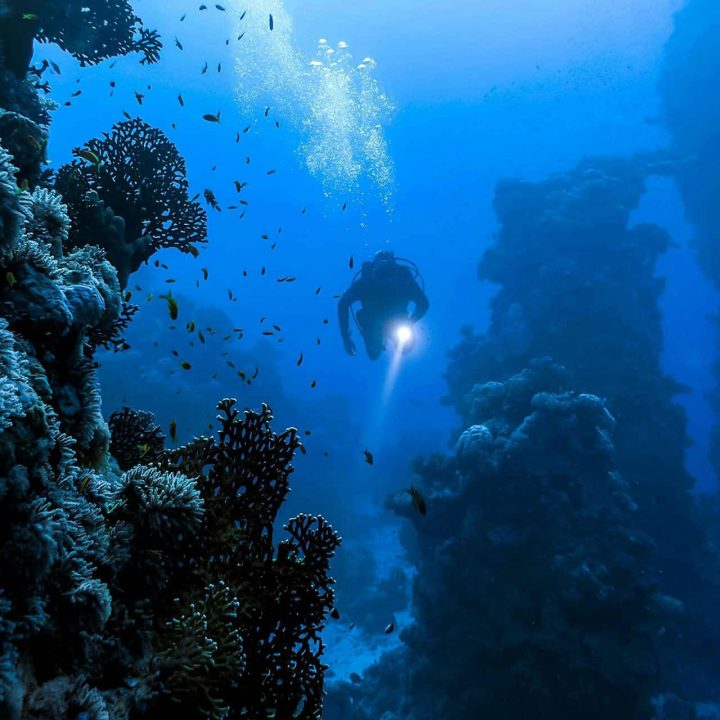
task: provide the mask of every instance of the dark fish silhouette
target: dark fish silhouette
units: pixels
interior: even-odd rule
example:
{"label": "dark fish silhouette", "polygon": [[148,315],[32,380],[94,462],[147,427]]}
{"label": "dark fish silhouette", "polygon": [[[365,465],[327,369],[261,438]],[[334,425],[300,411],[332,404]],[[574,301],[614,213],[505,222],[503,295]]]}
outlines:
{"label": "dark fish silhouette", "polygon": [[407,491],[410,494],[412,503],[415,508],[421,516],[425,516],[427,512],[427,509],[425,500],[421,493],[411,484]]}

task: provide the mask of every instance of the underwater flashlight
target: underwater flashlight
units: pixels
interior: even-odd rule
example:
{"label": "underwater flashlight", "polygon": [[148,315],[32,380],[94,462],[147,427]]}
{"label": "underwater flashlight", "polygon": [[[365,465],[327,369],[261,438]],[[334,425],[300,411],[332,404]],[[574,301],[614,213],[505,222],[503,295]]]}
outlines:
{"label": "underwater flashlight", "polygon": [[413,334],[411,326],[403,324],[397,328],[395,334],[399,347],[409,342],[412,338]]}

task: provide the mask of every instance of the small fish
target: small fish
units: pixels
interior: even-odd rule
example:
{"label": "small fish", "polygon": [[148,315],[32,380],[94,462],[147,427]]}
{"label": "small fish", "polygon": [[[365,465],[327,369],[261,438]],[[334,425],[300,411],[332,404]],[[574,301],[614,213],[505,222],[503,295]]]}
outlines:
{"label": "small fish", "polygon": [[141,459],[148,453],[150,448],[148,444],[146,443],[138,445],[138,450],[140,450],[140,457]]}
{"label": "small fish", "polygon": [[207,188],[203,190],[203,194],[207,204],[211,206],[216,211],[220,212],[221,210],[214,193],[211,189]]}
{"label": "small fish", "polygon": [[272,175],[276,173],[277,171],[276,169],[272,169],[266,172],[267,175]]}
{"label": "small fish", "polygon": [[342,207],[342,211],[345,211],[347,208],[347,202],[345,202]]}
{"label": "small fish", "polygon": [[176,300],[172,296],[170,292],[166,295],[160,295],[161,298],[166,300],[168,307],[169,313],[172,320],[176,320],[178,316],[178,311],[179,309]]}
{"label": "small fish", "polygon": [[183,22],[185,20],[186,16],[186,14],[183,14],[180,19],[180,22]]}
{"label": "small fish", "polygon": [[217,9],[224,12],[226,9],[226,8],[219,4],[216,4],[215,7]]}
{"label": "small fish", "polygon": [[265,109],[264,114],[265,117],[269,117],[268,116],[270,109],[268,105]]}
{"label": "small fish", "polygon": [[215,115],[211,114],[207,114],[203,115],[203,119],[206,121],[216,123],[221,123],[220,115],[220,111]]}
{"label": "small fish", "polygon": [[179,103],[181,107],[184,107],[184,100],[182,96],[182,94],[178,94],[178,96],[177,98]]}
{"label": "small fish", "polygon": [[70,97],[74,98],[79,96],[82,94],[82,90],[78,90],[74,92],[73,92]]}
{"label": "small fish", "polygon": [[222,67],[221,63],[218,63],[217,68],[217,72],[220,73],[222,68]]}
{"label": "small fish", "polygon": [[242,182],[235,180],[233,181],[237,192],[241,192],[244,187],[248,185],[248,183],[246,182]]}
{"label": "small fish", "polygon": [[200,11],[205,10],[207,9],[207,5],[203,4],[202,3],[199,7],[199,9]]}
{"label": "small fish", "polygon": [[37,14],[33,13],[23,13],[22,16],[22,20],[25,21],[36,21],[40,18]]}
{"label": "small fish", "polygon": [[352,256],[350,256],[348,266],[349,264],[349,269],[351,269],[351,271],[354,267],[354,257]]}
{"label": "small fish", "polygon": [[17,281],[16,277],[12,271],[8,271],[5,273],[5,277],[8,284],[11,289],[14,287],[17,282]]}
{"label": "small fish", "polygon": [[135,92],[135,97],[138,103],[138,104],[142,106],[144,97],[146,97],[144,95],[136,91]]}
{"label": "small fish", "polygon": [[80,482],[79,489],[80,493],[84,493],[92,477],[88,475],[88,476],[83,477]]}
{"label": "small fish", "polygon": [[205,74],[206,73],[208,68],[208,64],[206,60],[202,69],[201,74]]}
{"label": "small fish", "polygon": [[85,148],[74,150],[74,154],[79,157],[89,162],[97,167],[100,167],[101,161],[98,155],[94,151]]}
{"label": "small fish", "polygon": [[182,44],[176,36],[175,39],[175,44],[178,49],[182,51],[184,49]]}
{"label": "small fish", "polygon": [[194,245],[191,244],[187,246],[188,252],[190,254],[196,259],[199,255],[199,249]]}
{"label": "small fish", "polygon": [[237,143],[239,143],[240,139],[240,133],[238,132],[236,132],[235,141]]}
{"label": "small fish", "polygon": [[208,279],[208,270],[206,267],[202,267],[201,270],[203,275],[203,279],[206,280]]}
{"label": "small fish", "polygon": [[367,464],[372,466],[374,463],[374,457],[372,453],[368,450],[367,449],[363,451],[363,453],[364,459]]}
{"label": "small fish", "polygon": [[337,608],[334,607],[330,612],[330,617],[337,620],[340,619],[340,614]]}
{"label": "small fish", "polygon": [[169,426],[169,433],[171,438],[174,443],[177,437],[177,424],[175,419],[171,419]]}
{"label": "small fish", "polygon": [[395,627],[394,623],[392,622],[385,627],[384,632],[386,634],[390,634],[394,631]]}
{"label": "small fish", "polygon": [[273,15],[271,14],[269,14],[269,27],[270,31],[272,31],[274,27],[274,22]]}
{"label": "small fish", "polygon": [[247,10],[246,10],[241,14],[240,18],[241,22],[243,20],[247,13]]}
{"label": "small fish", "polygon": [[313,379],[310,384],[310,388],[314,388],[313,389],[317,386],[317,381],[314,379]]}
{"label": "small fish", "polygon": [[56,74],[60,75],[61,73],[60,68],[56,62],[50,61],[50,65]]}
{"label": "small fish", "polygon": [[183,370],[190,370],[192,366],[191,365],[188,361],[182,361],[180,365]]}
{"label": "small fish", "polygon": [[421,493],[411,484],[407,491],[410,494],[412,503],[415,508],[421,516],[425,516],[427,512],[427,509],[425,500]]}
{"label": "small fish", "polygon": [[122,113],[124,117],[128,120],[131,120],[132,118],[132,117],[128,112],[123,110]]}

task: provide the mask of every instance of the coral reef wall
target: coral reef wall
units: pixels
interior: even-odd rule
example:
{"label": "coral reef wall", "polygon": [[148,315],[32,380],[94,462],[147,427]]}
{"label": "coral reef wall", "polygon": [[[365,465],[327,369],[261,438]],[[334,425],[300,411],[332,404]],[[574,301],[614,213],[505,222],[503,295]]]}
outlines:
{"label": "coral reef wall", "polygon": [[[504,181],[496,188],[495,209],[502,226],[480,263],[480,276],[502,285],[492,304],[492,322],[487,334],[469,334],[452,353],[448,376],[452,399],[468,423],[472,412],[472,387],[477,383],[500,379],[527,366],[533,358],[549,356],[569,370],[569,387],[601,396],[617,423],[614,438],[617,466],[638,506],[637,525],[653,540],[662,591],[682,599],[688,610],[686,626],[675,639],[682,647],[683,663],[678,664],[676,681],[688,690],[705,679],[712,685],[706,666],[707,656],[718,657],[720,638],[708,619],[719,590],[716,557],[708,542],[684,464],[687,441],[684,412],[673,398],[683,389],[661,370],[662,330],[658,301],[664,282],[654,275],[655,262],[671,240],[661,228],[651,225],[630,226],[632,210],[637,206],[649,175],[675,173],[675,167],[661,158],[642,157],[623,159],[587,159],[571,171],[538,183]],[[704,669],[691,666],[693,655]]]}
{"label": "coral reef wall", "polygon": [[[288,493],[293,454],[301,447],[296,429],[274,433],[269,408],[240,413],[231,399],[218,403],[217,433],[169,450],[151,415],[126,408],[106,423],[102,416],[95,352],[100,347],[125,348],[121,334],[134,313],[121,294],[121,282],[158,248],[171,246],[196,255],[205,237],[205,214],[188,196],[182,158],[163,134],[139,120],[119,124],[104,140],[91,140],[75,162],[61,171],[57,184],[43,164],[49,121],[45,64],[31,67],[34,40],[55,41],[86,65],[116,54],[139,50],[144,61],[154,62],[160,47],[156,32],[145,29],[124,0],[95,4],[15,0],[0,7],[0,718],[113,720],[174,715],[190,718],[317,718],[321,714],[325,670],[320,632],[335,599],[328,568],[340,538],[323,518],[300,514],[286,523],[284,538],[275,539],[278,513]],[[136,187],[153,183],[153,202],[131,203],[132,189],[112,180],[121,176]],[[147,238],[138,228],[156,228]]]}
{"label": "coral reef wall", "polygon": [[[678,159],[677,180],[689,220],[695,225],[694,245],[700,265],[715,287],[720,291],[720,213],[717,208],[720,198],[720,98],[716,91],[717,79],[720,74],[720,48],[717,41],[720,30],[720,6],[711,0],[690,0],[676,16],[674,32],[667,45],[660,88],[665,110],[665,121],[673,140]],[[720,414],[720,326],[718,332],[718,350],[714,371],[718,387],[710,398],[716,413]],[[720,478],[720,422],[713,431],[711,446],[711,460]]]}

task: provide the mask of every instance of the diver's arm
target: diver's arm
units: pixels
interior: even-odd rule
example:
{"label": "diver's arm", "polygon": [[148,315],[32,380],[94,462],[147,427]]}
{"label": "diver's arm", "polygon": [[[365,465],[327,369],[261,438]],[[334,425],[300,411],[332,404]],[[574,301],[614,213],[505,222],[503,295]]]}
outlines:
{"label": "diver's arm", "polygon": [[340,299],[338,305],[338,318],[341,335],[346,352],[351,355],[355,355],[355,347],[350,335],[349,321],[350,307],[357,299],[356,288],[352,285],[343,295]]}
{"label": "diver's arm", "polygon": [[429,301],[423,290],[415,283],[414,283],[410,299],[410,301],[414,303],[415,307],[410,317],[411,322],[415,323],[421,319],[427,312],[429,308]]}

